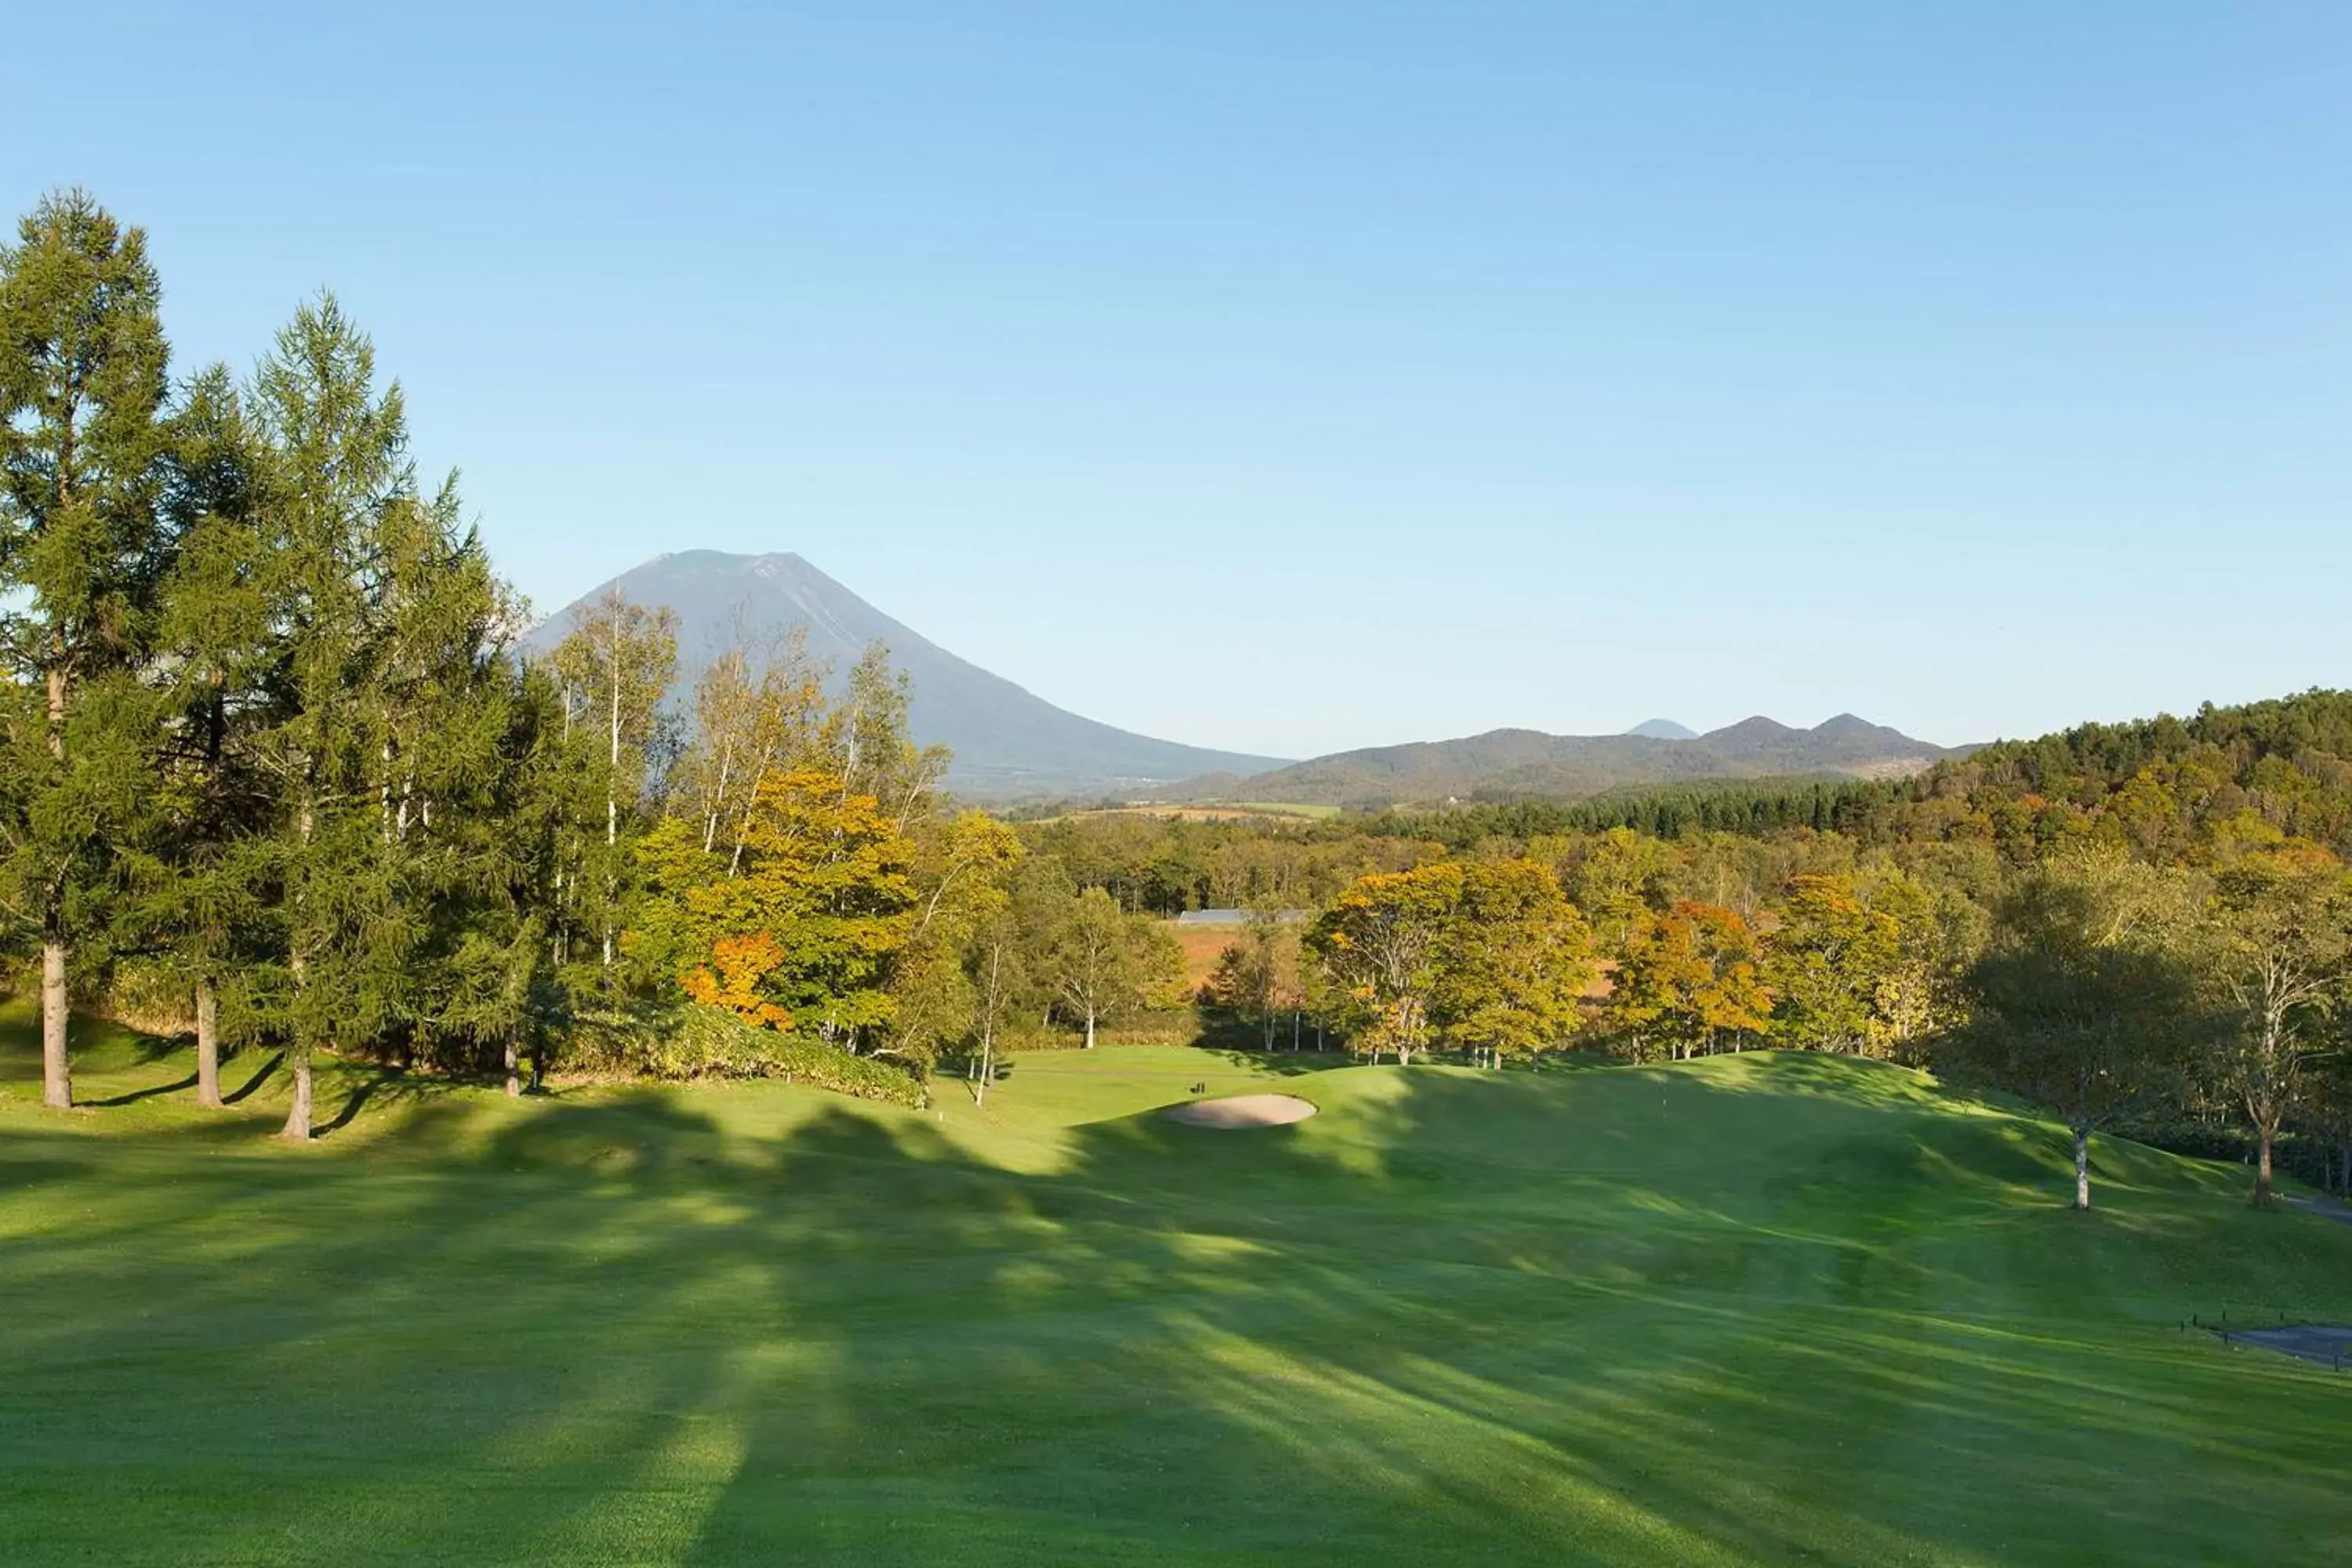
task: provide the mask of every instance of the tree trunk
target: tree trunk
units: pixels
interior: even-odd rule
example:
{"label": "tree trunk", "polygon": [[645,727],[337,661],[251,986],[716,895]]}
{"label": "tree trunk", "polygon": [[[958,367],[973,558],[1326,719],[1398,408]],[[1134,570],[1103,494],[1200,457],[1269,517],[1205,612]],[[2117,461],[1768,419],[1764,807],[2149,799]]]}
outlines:
{"label": "tree trunk", "polygon": [[520,1070],[520,1058],[516,1041],[512,1034],[509,1034],[505,1041],[503,1057],[505,1094],[510,1099],[519,1098],[521,1091]]}
{"label": "tree trunk", "polygon": [[41,1016],[43,1063],[43,1104],[49,1109],[70,1110],[72,1102],[67,1030],[68,1016],[65,942],[56,930],[58,922],[53,916],[50,933],[45,938],[42,948]]}
{"label": "tree trunk", "polygon": [[2075,1192],[2074,1206],[2076,1211],[2088,1211],[2092,1208],[2088,1153],[2090,1132],[2088,1125],[2078,1125],[2074,1129],[2074,1138]]}
{"label": "tree trunk", "polygon": [[[42,978],[43,1104],[49,1109],[67,1110],[72,1106],[68,1042],[67,954],[64,935],[64,891],[61,882],[48,888],[44,916]],[[58,660],[46,670],[47,739],[52,756],[62,764],[65,757],[64,731],[67,695],[61,633],[52,630],[51,645]],[[66,467],[60,464],[58,488],[60,502],[64,500]]]}
{"label": "tree trunk", "polygon": [[197,1101],[202,1108],[216,1110],[224,1107],[220,1088],[216,994],[209,976],[196,981],[194,998],[197,1066]]}
{"label": "tree trunk", "polygon": [[617,842],[617,795],[618,766],[621,745],[621,622],[616,609],[612,636],[612,663],[610,690],[610,738],[607,776],[607,823],[605,879],[606,926],[603,940],[603,965],[609,971],[614,958],[613,902],[617,889],[613,853]]}
{"label": "tree trunk", "polygon": [[281,1137],[289,1142],[306,1143],[311,1140],[312,1105],[312,1076],[310,1048],[307,1043],[298,1041],[289,1048],[289,1057],[292,1073],[292,1099],[287,1121],[281,1131]]}
{"label": "tree trunk", "polygon": [[1093,1049],[1097,1043],[1097,1016],[1091,1008],[1087,1013],[1085,1020],[1085,1033],[1084,1048]]}
{"label": "tree trunk", "polygon": [[2275,1125],[2264,1124],[2258,1128],[2258,1155],[2253,1203],[2258,1209],[2269,1209],[2274,1206],[2273,1193],[2273,1151]]}

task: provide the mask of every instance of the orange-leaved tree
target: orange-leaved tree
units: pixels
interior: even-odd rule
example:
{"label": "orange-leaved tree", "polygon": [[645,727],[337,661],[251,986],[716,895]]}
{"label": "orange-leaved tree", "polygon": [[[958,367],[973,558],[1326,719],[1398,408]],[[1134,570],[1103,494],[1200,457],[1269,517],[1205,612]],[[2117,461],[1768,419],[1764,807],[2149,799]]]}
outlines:
{"label": "orange-leaved tree", "polygon": [[764,989],[771,976],[784,966],[787,954],[774,937],[764,930],[742,935],[719,937],[712,944],[711,963],[688,972],[684,978],[684,989],[694,1001],[723,1009],[755,1026],[787,1030],[793,1026],[791,1011],[768,1000]]}

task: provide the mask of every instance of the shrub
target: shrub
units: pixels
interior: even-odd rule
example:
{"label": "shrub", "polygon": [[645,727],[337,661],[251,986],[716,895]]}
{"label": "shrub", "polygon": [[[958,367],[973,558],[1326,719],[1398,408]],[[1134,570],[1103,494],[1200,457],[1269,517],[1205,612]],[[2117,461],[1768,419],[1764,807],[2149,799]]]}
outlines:
{"label": "shrub", "polygon": [[592,1071],[622,1071],[663,1079],[768,1078],[804,1083],[848,1095],[917,1109],[928,1104],[926,1088],[907,1071],[877,1058],[856,1056],[824,1040],[759,1027],[720,1008],[691,1003],[636,1003],[614,1012],[581,1017],[566,1047],[566,1065]]}

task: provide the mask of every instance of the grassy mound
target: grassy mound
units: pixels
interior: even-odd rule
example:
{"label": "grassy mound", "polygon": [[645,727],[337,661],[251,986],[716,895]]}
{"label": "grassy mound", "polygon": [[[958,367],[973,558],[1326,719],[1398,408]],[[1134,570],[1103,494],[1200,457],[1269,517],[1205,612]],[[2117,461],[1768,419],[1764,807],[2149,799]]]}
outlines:
{"label": "grassy mound", "polygon": [[[1948,1097],[1920,1075],[1867,1063],[1763,1055],[1662,1068],[1496,1074],[1239,1060],[1173,1047],[1020,1057],[981,1110],[950,1082],[929,1110],[898,1110],[777,1083],[582,1089],[531,1101],[339,1068],[320,1103],[340,1128],[310,1151],[270,1145],[279,1077],[241,1058],[226,1076],[247,1098],[209,1118],[188,1105],[186,1057],[100,1030],[83,1046],[83,1095],[118,1103],[64,1118],[37,1110],[31,1041],[20,1026],[0,1040],[0,1562],[50,1563],[1621,1563],[2317,1562],[2341,1531],[2352,1381],[2174,1330],[2189,1310],[2352,1318],[2352,1228],[2245,1209],[2238,1173],[2118,1144],[2099,1152],[2100,1211],[2065,1212],[2067,1148],[2056,1129]],[[1322,1111],[1298,1125],[1212,1142],[1151,1114],[1204,1079],[1212,1095],[1301,1088]]]}

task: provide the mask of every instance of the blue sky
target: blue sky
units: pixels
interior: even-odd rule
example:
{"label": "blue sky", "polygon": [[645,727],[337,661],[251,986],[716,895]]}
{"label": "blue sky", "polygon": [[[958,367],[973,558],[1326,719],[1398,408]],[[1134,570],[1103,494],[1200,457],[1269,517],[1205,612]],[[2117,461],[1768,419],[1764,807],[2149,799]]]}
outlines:
{"label": "blue sky", "polygon": [[1759,711],[1806,724],[1846,709],[1946,742],[2352,681],[2352,8],[2319,4],[864,4],[749,7],[192,6],[38,7],[12,17],[0,66],[0,199],[21,211],[47,185],[79,182],[151,233],[180,363],[249,363],[304,292],[331,285],[404,383],[425,466],[457,466],[501,566],[546,609],[661,549],[793,550],[948,647],[1086,714],[1172,739],[1292,754],[1500,726],[1610,731],[1658,713],[1706,728]]}

